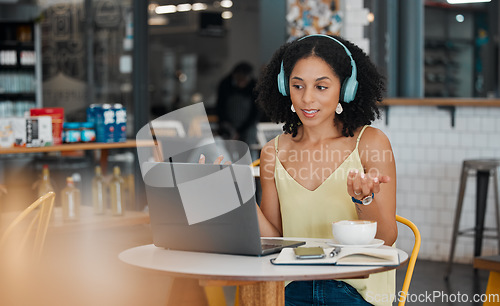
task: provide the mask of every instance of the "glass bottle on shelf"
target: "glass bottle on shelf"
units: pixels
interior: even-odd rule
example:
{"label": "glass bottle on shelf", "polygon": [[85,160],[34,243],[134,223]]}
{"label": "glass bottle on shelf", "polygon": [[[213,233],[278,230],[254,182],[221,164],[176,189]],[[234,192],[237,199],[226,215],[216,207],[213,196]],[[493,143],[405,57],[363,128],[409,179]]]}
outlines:
{"label": "glass bottle on shelf", "polygon": [[112,215],[119,216],[124,214],[125,207],[124,188],[124,181],[121,175],[120,167],[115,166],[113,170],[113,175],[109,185],[110,198],[111,202],[111,209]]}
{"label": "glass bottle on shelf", "polygon": [[63,219],[67,221],[78,220],[80,216],[80,203],[81,199],[80,190],[74,186],[74,182],[72,177],[67,177],[66,181],[67,185],[62,191],[62,205]]}
{"label": "glass bottle on shelf", "polygon": [[94,214],[100,215],[105,213],[106,205],[106,186],[103,175],[102,176],[102,171],[100,166],[95,166],[95,175],[92,181],[92,190],[93,208]]}
{"label": "glass bottle on shelf", "polygon": [[50,177],[50,173],[48,165],[44,164],[42,170],[42,176],[38,184],[37,192],[37,196],[40,197],[44,195],[50,191],[54,192],[54,188],[51,182]]}

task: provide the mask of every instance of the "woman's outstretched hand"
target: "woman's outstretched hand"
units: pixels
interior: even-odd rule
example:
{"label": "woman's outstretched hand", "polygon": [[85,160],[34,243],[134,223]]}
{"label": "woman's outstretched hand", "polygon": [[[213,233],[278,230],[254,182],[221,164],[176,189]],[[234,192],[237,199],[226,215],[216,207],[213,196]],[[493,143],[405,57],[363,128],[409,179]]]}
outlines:
{"label": "woman's outstretched hand", "polygon": [[356,169],[349,172],[347,180],[347,189],[350,196],[360,200],[364,197],[372,194],[377,194],[380,190],[380,184],[390,182],[391,178],[387,176],[378,175],[378,176],[362,173],[361,173]]}
{"label": "woman's outstretched hand", "polygon": [[[221,164],[225,156],[221,155],[214,160],[213,164]],[[203,164],[207,163],[206,162],[206,157],[202,154],[201,153],[198,163]],[[229,161],[227,161],[223,164],[228,165],[232,163]]]}

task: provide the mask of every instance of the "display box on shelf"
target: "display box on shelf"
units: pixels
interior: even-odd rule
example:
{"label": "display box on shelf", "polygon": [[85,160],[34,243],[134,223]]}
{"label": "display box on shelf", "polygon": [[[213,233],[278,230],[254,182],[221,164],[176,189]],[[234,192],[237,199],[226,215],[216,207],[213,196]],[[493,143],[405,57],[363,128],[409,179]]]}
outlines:
{"label": "display box on shelf", "polygon": [[113,108],[115,113],[115,121],[114,138],[114,142],[124,142],[127,140],[126,137],[126,132],[127,114],[126,109],[120,104],[115,104]]}
{"label": "display box on shelf", "polygon": [[29,117],[25,118],[21,117],[14,117],[0,118],[0,147],[7,148],[16,146],[19,147],[44,147],[53,145],[52,130],[52,118],[49,116],[39,116],[37,117]]}
{"label": "display box on shelf", "polygon": [[4,148],[8,148],[14,146],[15,141],[10,118],[8,118],[0,117],[0,147]]}
{"label": "display box on shelf", "polygon": [[96,136],[97,142],[110,143],[114,143],[114,134],[116,122],[115,119],[115,112],[110,104],[104,104],[96,110],[96,120],[95,118],[96,126]]}
{"label": "display box on shelf", "polygon": [[14,117],[8,118],[10,121],[10,125],[14,141],[13,146],[36,147],[51,146],[53,144],[52,129],[52,120],[50,116],[38,116],[36,117],[27,117],[29,118]]}
{"label": "display box on shelf", "polygon": [[54,145],[58,145],[62,144],[62,134],[63,126],[64,112],[64,108],[60,108],[56,107],[52,108],[45,108],[34,108],[30,109],[30,114],[33,118],[33,116],[50,116],[52,119],[52,136]]}

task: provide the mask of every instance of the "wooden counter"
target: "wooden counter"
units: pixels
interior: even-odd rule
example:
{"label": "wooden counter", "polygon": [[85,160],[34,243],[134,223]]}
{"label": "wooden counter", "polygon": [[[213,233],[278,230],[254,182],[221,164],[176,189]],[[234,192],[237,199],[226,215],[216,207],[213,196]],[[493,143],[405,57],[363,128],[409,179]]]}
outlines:
{"label": "wooden counter", "polygon": [[500,99],[476,98],[407,98],[405,97],[399,98],[387,98],[382,101],[383,106],[401,105],[404,106],[404,105],[427,106],[470,106],[493,107],[500,107]]}
{"label": "wooden counter", "polygon": [[154,145],[152,141],[142,141],[138,142],[134,140],[127,140],[126,142],[112,143],[97,143],[99,142],[84,143],[66,144],[50,146],[40,147],[22,147],[0,148],[0,154],[9,154],[32,153],[59,152],[67,151],[90,150],[104,150],[124,148],[130,148],[140,146],[152,146]]}
{"label": "wooden counter", "polygon": [[388,114],[390,110],[390,106],[433,106],[439,109],[447,111],[450,113],[450,124],[453,128],[455,125],[455,121],[456,107],[500,107],[500,99],[478,98],[409,98],[403,97],[399,98],[395,97],[396,98],[387,98],[382,101],[382,105],[385,109],[385,122],[387,126],[389,123],[389,118]]}
{"label": "wooden counter", "polygon": [[128,140],[126,142],[110,143],[101,143],[97,142],[68,144],[40,147],[22,147],[0,148],[0,155],[7,154],[45,153],[52,152],[86,151],[87,150],[101,150],[100,163],[104,173],[106,171],[108,154],[110,149],[114,149],[129,148],[154,146],[154,142],[145,140],[144,141]]}

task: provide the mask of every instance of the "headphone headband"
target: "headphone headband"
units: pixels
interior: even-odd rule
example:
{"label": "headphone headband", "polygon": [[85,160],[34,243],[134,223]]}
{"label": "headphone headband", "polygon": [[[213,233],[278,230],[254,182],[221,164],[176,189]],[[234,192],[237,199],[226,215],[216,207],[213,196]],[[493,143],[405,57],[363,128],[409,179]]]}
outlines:
{"label": "headphone headband", "polygon": [[[330,39],[334,41],[343,47],[346,53],[350,59],[352,69],[351,72],[351,76],[349,77],[343,82],[341,90],[341,98],[344,102],[348,103],[354,100],[357,90],[358,86],[357,75],[357,69],[356,64],[349,49],[345,45],[335,38],[324,34],[313,34],[300,38],[298,41],[311,37],[325,37]],[[288,96],[289,87],[287,78],[284,72],[283,63],[282,60],[280,71],[277,78],[278,84],[278,89],[280,93],[284,96]]]}

